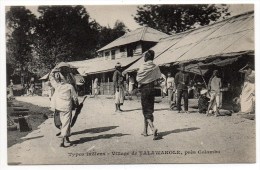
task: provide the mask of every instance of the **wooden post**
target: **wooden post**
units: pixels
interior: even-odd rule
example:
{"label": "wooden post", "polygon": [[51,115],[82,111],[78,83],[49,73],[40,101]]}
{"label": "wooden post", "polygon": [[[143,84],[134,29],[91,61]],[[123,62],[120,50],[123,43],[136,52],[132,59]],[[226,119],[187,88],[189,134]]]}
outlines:
{"label": "wooden post", "polygon": [[92,92],[94,91],[93,86],[94,88],[93,84],[94,86],[94,82],[92,78],[92,85],[91,89],[93,91],[91,91],[93,96],[94,93]]}
{"label": "wooden post", "polygon": [[103,86],[103,96],[105,93],[104,94],[105,91],[105,73],[102,73]]}
{"label": "wooden post", "polygon": [[110,86],[109,75],[108,78],[108,95],[110,95]]}
{"label": "wooden post", "polygon": [[83,75],[84,81],[84,95],[86,95],[86,88],[85,90],[86,86],[86,79]]}
{"label": "wooden post", "polygon": [[201,68],[200,68],[199,64],[197,64],[201,75],[205,86],[208,90],[208,87],[203,75],[202,72]]}

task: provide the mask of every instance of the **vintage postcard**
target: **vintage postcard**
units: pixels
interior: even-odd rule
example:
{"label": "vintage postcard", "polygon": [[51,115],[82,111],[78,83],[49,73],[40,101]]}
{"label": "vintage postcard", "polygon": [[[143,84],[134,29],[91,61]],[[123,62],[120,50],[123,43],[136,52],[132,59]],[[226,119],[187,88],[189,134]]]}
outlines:
{"label": "vintage postcard", "polygon": [[160,4],[126,5],[78,5],[43,5],[5,6],[6,47],[7,139],[8,165],[66,165],[79,164],[83,165],[139,164],[176,164],[183,163],[207,164],[256,163],[255,86],[255,17],[254,4]]}

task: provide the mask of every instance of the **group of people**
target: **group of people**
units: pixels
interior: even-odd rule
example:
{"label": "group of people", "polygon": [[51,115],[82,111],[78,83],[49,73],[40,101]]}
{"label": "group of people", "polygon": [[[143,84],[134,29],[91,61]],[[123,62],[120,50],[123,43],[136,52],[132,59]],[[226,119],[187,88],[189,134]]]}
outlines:
{"label": "group of people", "polygon": [[28,96],[34,96],[36,88],[35,90],[35,82],[34,77],[31,77],[30,81],[25,84],[25,94]]}
{"label": "group of people", "polygon": [[[70,121],[71,123],[73,105],[76,109],[79,105],[76,91],[71,81],[72,79],[69,72],[62,69],[67,66],[62,65],[54,68],[50,74],[50,82],[55,91],[51,100],[51,107],[55,113],[59,115],[61,123],[60,127],[61,131],[60,134],[62,138],[60,146],[64,147],[66,142],[70,144],[69,135],[70,137]],[[141,93],[141,103],[144,120],[144,128],[141,135],[148,136],[148,127],[150,127],[153,132],[153,139],[155,140],[159,138],[157,129],[154,124],[154,118],[153,114],[154,110],[155,87],[163,81],[162,74],[158,66],[153,63],[154,57],[154,51],[148,50],[144,55],[144,61],[137,73],[136,80],[132,77],[128,80],[131,85],[129,89],[133,90],[135,81],[137,81],[139,89]],[[168,92],[170,108],[171,109],[176,106],[179,113],[182,112],[181,103],[181,99],[184,98],[184,112],[189,113],[188,108],[188,88],[190,80],[189,73],[185,71],[185,65],[180,65],[180,71],[173,77],[170,72],[166,81],[166,88]],[[220,99],[220,95],[222,86],[219,72],[215,70],[206,88],[201,90],[198,105],[200,113],[204,113],[208,115],[214,113],[216,117],[219,115]],[[247,66],[239,71],[246,74],[245,81],[241,96],[241,111],[250,112],[253,107],[254,99],[254,72],[250,66]],[[121,106],[124,104],[124,79],[123,70],[120,63],[116,63],[115,70],[113,77],[115,92],[115,112],[122,112]]]}

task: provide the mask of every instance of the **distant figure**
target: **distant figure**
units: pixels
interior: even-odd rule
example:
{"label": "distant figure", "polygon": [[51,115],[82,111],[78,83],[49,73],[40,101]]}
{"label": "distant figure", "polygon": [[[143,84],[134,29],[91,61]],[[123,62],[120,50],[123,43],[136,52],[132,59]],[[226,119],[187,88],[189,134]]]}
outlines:
{"label": "distant figure", "polygon": [[99,93],[99,85],[98,78],[95,78],[93,86],[94,90],[94,97],[98,95]]}
{"label": "distant figure", "polygon": [[208,90],[210,91],[210,100],[207,113],[207,116],[209,116],[210,112],[211,109],[213,113],[214,112],[216,117],[220,115],[219,111],[220,103],[220,94],[222,85],[220,76],[218,70],[214,70],[213,73],[212,77],[210,78],[208,86]]}
{"label": "distant figure", "polygon": [[161,94],[162,98],[164,98],[167,92],[166,78],[167,77],[163,74],[161,74],[161,79],[160,83],[161,89]]}
{"label": "distant figure", "polygon": [[48,95],[50,102],[52,97],[52,96],[54,92],[54,89],[51,84],[50,80],[49,79],[47,83],[48,89]]}
{"label": "distant figure", "polygon": [[132,100],[132,98],[134,87],[135,81],[133,76],[131,75],[129,75],[129,86],[128,84],[129,88],[128,91],[129,95],[129,99]]}
{"label": "distant figure", "polygon": [[181,108],[181,99],[183,96],[184,100],[184,105],[185,113],[189,113],[188,108],[188,86],[190,81],[190,77],[188,73],[186,72],[185,71],[185,65],[181,64],[183,65],[180,65],[180,69],[181,69],[175,76],[175,83],[177,90],[177,105],[178,113],[180,113],[182,109]]}
{"label": "distant figure", "polygon": [[255,71],[253,71],[253,67],[251,65],[247,65],[238,71],[245,74],[244,84],[243,85],[242,92],[240,96],[241,104],[241,112],[245,113],[246,114],[250,114],[254,113],[255,105]]}
{"label": "distant figure", "polygon": [[154,140],[158,139],[157,128],[156,129],[153,123],[154,121],[153,111],[154,113],[154,108],[155,90],[154,86],[156,81],[161,78],[161,73],[159,67],[153,63],[154,55],[154,50],[150,50],[145,53],[144,58],[144,62],[138,70],[136,79],[139,84],[139,86],[141,93],[141,102],[144,119],[144,130],[142,134],[144,136],[148,136],[147,132],[148,126],[148,124],[153,132]]}
{"label": "distant figure", "polygon": [[25,95],[28,96],[30,95],[29,87],[30,87],[28,83],[28,81],[25,85]]}
{"label": "distant figure", "polygon": [[29,87],[29,95],[33,96],[34,94],[34,88],[35,90],[34,85],[35,84],[30,84]]}
{"label": "distant figure", "polygon": [[13,91],[14,85],[12,79],[10,80],[9,91],[9,96],[11,99],[14,95]]}
{"label": "distant figure", "polygon": [[115,67],[116,70],[113,75],[113,80],[115,91],[115,102],[116,110],[114,111],[119,112],[121,112],[122,111],[120,107],[122,104],[123,106],[124,100],[124,83],[123,78],[124,80],[122,73],[122,68],[120,63],[118,62]]}
{"label": "distant figure", "polygon": [[176,89],[174,79],[172,76],[172,74],[170,72],[166,75],[168,76],[167,79],[167,86],[168,96],[169,106],[171,110],[173,109],[176,104],[176,100],[175,93]]}
{"label": "distant figure", "polygon": [[32,95],[33,96],[35,92],[35,84],[34,77],[31,77],[29,88],[29,95]]}
{"label": "distant figure", "polygon": [[204,90],[201,90],[198,102],[198,107],[199,113],[206,114],[208,108],[209,102],[210,99],[207,97],[207,91],[208,93],[207,89],[202,89]]}

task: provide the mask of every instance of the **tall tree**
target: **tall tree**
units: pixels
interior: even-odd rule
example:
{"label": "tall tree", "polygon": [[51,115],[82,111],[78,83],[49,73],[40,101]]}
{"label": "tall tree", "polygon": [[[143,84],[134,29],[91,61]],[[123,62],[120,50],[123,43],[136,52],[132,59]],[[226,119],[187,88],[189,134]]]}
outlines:
{"label": "tall tree", "polygon": [[97,48],[101,48],[109,43],[122,36],[126,33],[130,31],[125,25],[122,21],[118,20],[117,20],[114,25],[113,28],[107,27],[101,27],[100,31],[99,32]]}
{"label": "tall tree", "polygon": [[41,6],[37,9],[40,14],[37,25],[36,30],[37,40],[35,43],[35,49],[40,61],[44,63],[43,67],[47,67],[52,68],[57,62],[64,61],[71,61],[80,60],[92,57],[96,49],[98,30],[100,25],[90,19],[89,15],[83,6]]}
{"label": "tall tree", "polygon": [[199,26],[207,25],[211,22],[217,21],[221,18],[224,18],[230,15],[230,13],[226,5],[203,4],[195,5],[181,5],[149,5],[139,6],[136,14],[133,18],[141,25],[145,25],[161,31],[167,33],[177,33],[185,31],[189,29],[195,28],[196,25],[201,25]]}
{"label": "tall tree", "polygon": [[28,76],[28,72],[27,70],[29,62],[32,60],[32,46],[33,42],[30,40],[34,39],[32,38],[34,31],[35,15],[32,14],[31,11],[22,6],[17,6],[13,7],[10,7],[10,9],[6,14],[6,24],[8,29],[7,32],[7,63],[9,67],[9,71],[11,67],[17,71],[20,75],[21,79],[21,84],[24,85],[24,79],[27,74]]}

